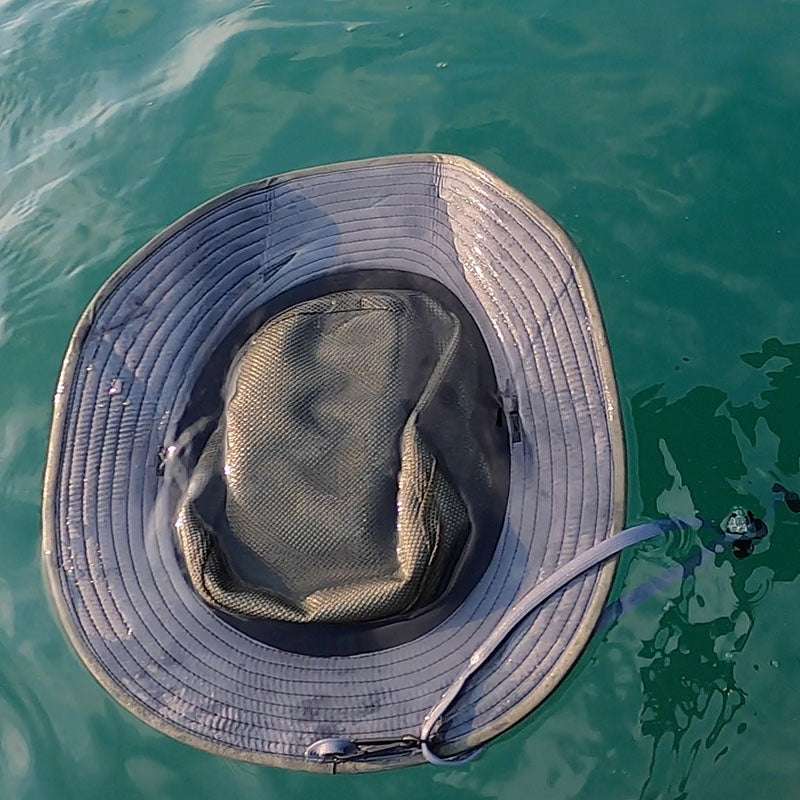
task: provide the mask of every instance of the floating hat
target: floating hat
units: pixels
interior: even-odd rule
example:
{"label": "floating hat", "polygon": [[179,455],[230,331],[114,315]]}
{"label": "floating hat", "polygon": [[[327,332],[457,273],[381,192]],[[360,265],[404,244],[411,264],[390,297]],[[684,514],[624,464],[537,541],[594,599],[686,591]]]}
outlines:
{"label": "floating hat", "polygon": [[[413,155],[327,166],[281,175],[235,189],[190,212],[138,251],[108,280],[83,315],[69,345],[56,395],[44,497],[44,556],[50,588],[69,638],[92,673],[121,704],[167,735],[217,754],[275,766],[331,772],[388,768],[465,754],[510,728],[551,694],[586,646],[608,595],[615,564],[583,565],[566,584],[563,571],[618,533],[624,518],[625,459],[614,375],[593,288],[578,250],[552,218],[497,178],[466,159],[442,155]],[[509,626],[508,612],[545,584],[549,592]],[[445,708],[439,701],[460,680]]]}

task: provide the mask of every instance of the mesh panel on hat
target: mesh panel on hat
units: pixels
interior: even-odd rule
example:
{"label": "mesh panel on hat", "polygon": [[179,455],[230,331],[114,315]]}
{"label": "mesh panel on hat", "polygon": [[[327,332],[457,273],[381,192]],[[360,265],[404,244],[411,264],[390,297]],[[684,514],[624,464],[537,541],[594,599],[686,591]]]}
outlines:
{"label": "mesh panel on hat", "polygon": [[[243,346],[231,366],[225,388],[225,412],[200,457],[178,511],[177,527],[190,578],[196,591],[210,604],[237,615],[288,621],[352,622],[382,619],[430,604],[442,589],[470,533],[470,518],[453,476],[467,471],[478,478],[488,470],[484,457],[467,432],[477,390],[473,348],[457,316],[432,297],[418,290],[346,290],[302,302],[265,323]],[[453,442],[452,432],[462,419],[464,436]],[[447,467],[453,458],[461,461],[454,470]]]}

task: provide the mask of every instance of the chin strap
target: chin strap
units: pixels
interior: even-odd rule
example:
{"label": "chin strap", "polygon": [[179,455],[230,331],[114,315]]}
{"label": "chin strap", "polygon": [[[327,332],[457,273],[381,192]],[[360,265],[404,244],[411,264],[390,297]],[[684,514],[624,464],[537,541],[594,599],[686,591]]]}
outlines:
{"label": "chin strap", "polygon": [[586,571],[616,555],[629,546],[651,539],[666,532],[685,529],[699,529],[702,523],[698,517],[686,520],[680,519],[659,520],[631,527],[598,543],[559,568],[530,590],[504,614],[492,632],[474,652],[461,672],[426,716],[423,723],[420,736],[422,753],[426,760],[436,765],[454,765],[467,762],[480,755],[481,747],[453,759],[439,758],[430,749],[430,741],[434,729],[462,690],[468,679],[478,671],[525,618],[550,597]]}
{"label": "chin strap", "polygon": [[[631,546],[670,532],[685,530],[699,530],[705,523],[700,517],[663,519],[633,526],[596,544],[557,569],[527,592],[521,599],[505,612],[491,633],[472,654],[465,666],[424,719],[418,736],[408,735],[391,739],[364,739],[354,740],[339,738],[323,739],[307,747],[305,758],[318,761],[336,763],[353,760],[367,761],[376,757],[387,758],[406,755],[411,750],[418,749],[427,762],[439,766],[458,766],[474,760],[484,750],[482,746],[448,757],[438,756],[432,749],[436,728],[472,676],[481,669],[514,630],[545,601],[582,574]],[[737,507],[726,517],[721,526],[721,540],[732,543],[736,556],[743,557],[741,549],[747,547],[747,554],[751,553],[754,541],[767,535],[766,526],[749,512]],[[800,512],[800,502],[795,494],[791,499],[783,496],[787,503],[794,512],[789,499],[795,500]],[[789,492],[776,484],[773,491],[779,494],[778,489]]]}

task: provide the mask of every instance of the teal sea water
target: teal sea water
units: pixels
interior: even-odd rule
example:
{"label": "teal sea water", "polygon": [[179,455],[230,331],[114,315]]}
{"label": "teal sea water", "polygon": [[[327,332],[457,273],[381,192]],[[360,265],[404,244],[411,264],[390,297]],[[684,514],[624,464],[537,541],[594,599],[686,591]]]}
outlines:
{"label": "teal sea water", "polygon": [[[243,2],[239,0],[0,0],[0,748],[0,799],[273,798],[540,798],[544,800],[791,800],[800,797],[800,579],[800,517],[770,507],[773,481],[800,490],[800,2],[743,0],[596,3],[591,0],[368,0]],[[652,542],[623,557],[614,593],[624,596],[658,576],[671,576],[654,594],[597,634],[577,666],[547,704],[467,768],[425,768],[335,779],[291,773],[222,760],[169,740],[118,707],[79,662],[63,636],[46,596],[39,565],[40,491],[56,375],[71,329],[93,293],[129,254],[185,211],[231,186],[278,172],[333,161],[417,150],[464,154],[496,172],[554,215],[578,241],[596,283],[618,373],[630,468],[629,522],[697,509],[717,518],[739,502],[769,519],[771,535],[744,561],[725,553],[704,560],[684,581],[676,577],[676,563],[690,560],[698,545],[689,535]]]}

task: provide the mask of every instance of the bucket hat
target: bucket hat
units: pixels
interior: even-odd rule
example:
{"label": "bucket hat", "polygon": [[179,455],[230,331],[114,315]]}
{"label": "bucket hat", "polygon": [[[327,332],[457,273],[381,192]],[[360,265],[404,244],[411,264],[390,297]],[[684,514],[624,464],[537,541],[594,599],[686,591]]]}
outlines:
{"label": "bucket hat", "polygon": [[[139,250],[99,289],[72,335],[56,391],[43,504],[43,555],[50,591],[68,636],[90,671],[121,704],[163,733],[218,755],[293,769],[348,772],[396,767],[472,752],[522,719],[548,697],[574,664],[591,635],[610,590],[615,562],[586,563],[587,553],[611,554],[625,514],[625,457],[614,375],[595,293],[579,252],[556,221],[500,179],[463,157],[428,154],[382,158],[300,170],[235,188],[188,213]],[[508,612],[545,585],[549,589],[510,626]],[[567,580],[565,567],[585,561]]]}

